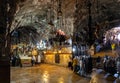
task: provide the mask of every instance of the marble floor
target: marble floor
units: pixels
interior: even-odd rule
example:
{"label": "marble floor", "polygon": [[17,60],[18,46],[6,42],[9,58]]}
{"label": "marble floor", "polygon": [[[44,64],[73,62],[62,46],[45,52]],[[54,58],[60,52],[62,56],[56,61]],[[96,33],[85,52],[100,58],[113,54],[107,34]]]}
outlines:
{"label": "marble floor", "polygon": [[[10,73],[11,77],[10,75],[11,79],[11,82],[9,83],[120,83],[120,79],[117,79],[112,76],[108,76],[106,77],[107,74],[100,72],[102,73],[95,73],[95,71],[92,72],[90,76],[92,78],[81,77],[80,75],[76,74],[72,71],[69,69],[65,67],[58,66],[47,64],[39,64],[41,65],[36,65],[32,67],[21,67],[23,68],[17,67],[11,67],[11,75]],[[117,80],[118,82],[115,81]],[[98,69],[97,70],[98,72]]]}
{"label": "marble floor", "polygon": [[[102,74],[98,74],[96,75],[95,73],[95,76],[91,76],[91,79],[82,77],[74,73],[69,69],[65,67],[58,66],[47,64],[39,64],[41,65],[36,65],[32,67],[21,67],[23,68],[17,67],[11,67],[11,75],[10,73],[11,77],[10,75],[11,79],[11,82],[9,83],[115,83],[112,81],[108,81],[102,77],[106,76]],[[101,52],[96,54],[95,57],[97,56],[101,56],[99,55],[104,56],[106,54],[113,56],[114,56],[112,52],[110,51],[106,52]],[[119,78],[119,82],[115,82],[118,83],[120,83],[120,79]]]}
{"label": "marble floor", "polygon": [[56,66],[54,65],[45,64],[41,64],[33,67],[21,67],[23,68],[17,67],[11,67],[11,82],[9,83],[89,83],[90,81],[90,79],[81,77],[78,75],[74,73],[69,69],[65,67]]}

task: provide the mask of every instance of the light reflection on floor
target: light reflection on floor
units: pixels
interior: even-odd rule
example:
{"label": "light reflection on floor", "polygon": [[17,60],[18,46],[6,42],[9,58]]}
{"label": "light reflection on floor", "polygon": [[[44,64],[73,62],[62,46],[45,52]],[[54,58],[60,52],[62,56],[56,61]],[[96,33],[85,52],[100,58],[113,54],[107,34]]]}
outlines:
{"label": "light reflection on floor", "polygon": [[44,83],[49,83],[49,79],[48,81],[49,77],[48,71],[44,71],[42,79],[43,79]]}
{"label": "light reflection on floor", "polygon": [[[74,73],[70,69],[63,67],[53,65],[45,64],[40,64],[42,65],[38,65],[33,67],[22,67],[24,68],[16,67],[11,67],[11,82],[9,83],[113,83],[113,81],[108,81],[103,78],[104,76],[104,74],[99,74],[93,73],[91,74],[92,78],[90,82],[90,79],[84,77],[84,78]],[[120,83],[119,81],[118,83]]]}
{"label": "light reflection on floor", "polygon": [[52,65],[44,64],[40,64],[42,65],[31,67],[22,67],[24,68],[16,67],[12,67],[11,70],[11,83],[89,83],[90,81],[90,79],[86,79],[77,75],[70,70],[70,69],[63,67]]}

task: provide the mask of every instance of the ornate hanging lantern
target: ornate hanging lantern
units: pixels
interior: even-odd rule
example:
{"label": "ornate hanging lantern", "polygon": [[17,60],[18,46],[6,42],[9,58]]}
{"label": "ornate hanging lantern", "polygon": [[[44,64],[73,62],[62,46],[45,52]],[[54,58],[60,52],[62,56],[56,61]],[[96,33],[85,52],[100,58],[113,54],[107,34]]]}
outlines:
{"label": "ornate hanging lantern", "polygon": [[58,3],[58,12],[57,10],[58,17],[61,17],[62,16],[61,5],[62,4],[61,0],[59,0]]}
{"label": "ornate hanging lantern", "polygon": [[50,6],[48,10],[49,12],[49,20],[48,24],[52,26],[54,26],[53,22],[53,18],[54,16],[52,14],[52,9],[53,1],[51,0]]}

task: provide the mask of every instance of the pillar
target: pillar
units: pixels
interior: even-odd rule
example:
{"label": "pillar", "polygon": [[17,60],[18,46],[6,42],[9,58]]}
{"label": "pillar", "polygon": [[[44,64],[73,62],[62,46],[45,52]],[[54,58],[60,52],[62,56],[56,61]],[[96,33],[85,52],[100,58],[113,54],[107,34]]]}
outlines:
{"label": "pillar", "polygon": [[8,2],[7,0],[0,0],[0,83],[10,83],[10,56],[9,58],[10,54],[10,29],[8,25],[8,19],[9,21],[8,16],[8,5],[9,7]]}

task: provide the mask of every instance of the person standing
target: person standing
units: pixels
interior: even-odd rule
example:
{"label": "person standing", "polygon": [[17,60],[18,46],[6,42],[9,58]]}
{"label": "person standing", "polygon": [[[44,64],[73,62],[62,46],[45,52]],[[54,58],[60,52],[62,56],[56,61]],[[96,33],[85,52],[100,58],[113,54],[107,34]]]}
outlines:
{"label": "person standing", "polygon": [[92,57],[90,55],[88,58],[88,73],[91,73],[92,71],[93,66],[92,61]]}
{"label": "person standing", "polygon": [[83,69],[84,71],[83,67],[84,69],[83,58],[81,56],[79,62],[79,67],[80,67],[78,72],[82,77],[83,75]]}
{"label": "person standing", "polygon": [[36,57],[34,56],[32,56],[32,62],[31,60],[32,66],[35,65],[36,59]]}
{"label": "person standing", "polygon": [[37,57],[37,63],[40,64],[41,62],[41,58],[40,53]]}
{"label": "person standing", "polygon": [[117,69],[118,77],[120,77],[120,55],[118,55],[118,57],[116,59],[116,65]]}
{"label": "person standing", "polygon": [[107,72],[107,68],[108,56],[106,54],[103,60],[103,63],[105,72]]}
{"label": "person standing", "polygon": [[73,71],[76,72],[77,72],[77,67],[78,61],[76,55],[73,60]]}
{"label": "person standing", "polygon": [[72,63],[72,58],[70,57],[69,56],[68,67],[69,68],[72,70],[73,70]]}
{"label": "person standing", "polygon": [[115,43],[112,43],[111,46],[112,52],[113,54],[116,46]]}

